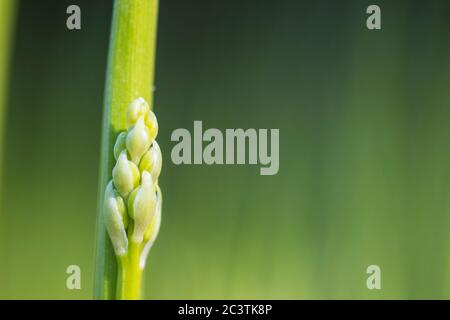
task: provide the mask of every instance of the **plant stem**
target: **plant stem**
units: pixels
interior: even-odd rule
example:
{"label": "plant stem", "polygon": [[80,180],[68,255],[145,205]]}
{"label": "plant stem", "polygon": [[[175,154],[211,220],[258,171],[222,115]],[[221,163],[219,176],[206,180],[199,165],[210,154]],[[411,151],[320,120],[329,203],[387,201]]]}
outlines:
{"label": "plant stem", "polygon": [[[158,2],[157,0],[115,0],[114,4],[106,82],[103,116],[102,142],[100,172],[97,227],[96,269],[95,274],[94,295],[95,299],[111,299],[133,295],[135,299],[140,298],[140,290],[135,292],[132,283],[128,287],[127,269],[124,275],[126,284],[121,287],[125,290],[133,290],[133,292],[119,295],[116,294],[118,272],[117,267],[117,261],[112,246],[104,225],[102,214],[102,201],[107,182],[111,179],[111,172],[114,164],[113,149],[114,141],[119,132],[126,130],[126,113],[128,105],[136,98],[143,97],[153,108],[153,88]],[[131,273],[131,279],[136,279],[135,274]]]}
{"label": "plant stem", "polygon": [[140,266],[141,245],[138,244],[130,240],[129,245],[129,251],[127,256],[121,257],[119,259],[119,276],[117,286],[117,290],[116,294],[118,299],[125,300],[133,300],[140,299],[141,295],[142,287],[142,273],[143,271]]}

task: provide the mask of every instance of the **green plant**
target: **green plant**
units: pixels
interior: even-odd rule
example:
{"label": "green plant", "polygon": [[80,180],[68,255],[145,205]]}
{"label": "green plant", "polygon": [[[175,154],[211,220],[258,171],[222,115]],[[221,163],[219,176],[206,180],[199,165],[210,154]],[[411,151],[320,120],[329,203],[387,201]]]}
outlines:
{"label": "green plant", "polygon": [[[117,197],[117,190],[108,185],[113,177],[113,169],[117,164],[114,155],[115,140],[122,141],[124,134],[128,135],[134,125],[139,122],[138,118],[127,116],[128,110],[131,114],[135,111],[145,118],[146,113],[150,118],[153,104],[153,87],[158,1],[154,0],[115,0],[111,33],[108,67],[107,71],[103,117],[102,142],[100,172],[97,229],[96,265],[94,291],[94,298],[99,299],[137,299],[141,297],[141,271],[135,268],[138,260],[141,256],[143,248],[130,241],[126,256],[120,254],[116,257],[118,246],[117,238],[113,246],[107,231],[104,218],[105,198],[110,199],[116,197],[118,205],[121,201]],[[149,131],[154,124],[144,120],[144,129],[140,123],[141,131]],[[142,184],[148,185],[148,174],[142,174]],[[130,154],[132,162],[137,166],[138,159]],[[125,143],[128,155],[133,148]],[[134,221],[130,221],[126,231],[130,230]],[[125,200],[122,196],[122,205],[125,206]],[[137,141],[137,145],[142,145],[142,141]]]}

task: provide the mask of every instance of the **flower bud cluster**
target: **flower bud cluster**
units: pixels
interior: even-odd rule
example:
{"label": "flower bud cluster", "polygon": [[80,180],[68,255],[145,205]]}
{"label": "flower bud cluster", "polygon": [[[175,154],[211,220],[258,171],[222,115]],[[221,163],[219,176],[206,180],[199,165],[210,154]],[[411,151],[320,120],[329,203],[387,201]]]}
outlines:
{"label": "flower bud cluster", "polygon": [[128,242],[132,241],[137,244],[142,244],[141,267],[145,265],[146,257],[158,233],[161,219],[162,196],[158,181],[162,165],[161,151],[155,139],[158,132],[158,124],[155,116],[148,104],[143,98],[138,98],[129,105],[127,113],[127,119],[128,131],[119,133],[114,146],[114,155],[116,162],[112,172],[112,180],[108,183],[103,204],[103,210],[105,225],[117,256],[125,256],[128,252]]}

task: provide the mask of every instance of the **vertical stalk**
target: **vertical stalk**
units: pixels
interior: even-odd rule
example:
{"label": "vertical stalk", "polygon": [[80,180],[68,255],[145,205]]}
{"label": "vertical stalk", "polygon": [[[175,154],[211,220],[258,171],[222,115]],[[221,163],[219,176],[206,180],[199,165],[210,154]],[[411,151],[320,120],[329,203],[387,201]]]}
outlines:
{"label": "vertical stalk", "polygon": [[140,254],[142,249],[140,245],[130,240],[129,245],[129,251],[127,256],[119,258],[119,275],[118,279],[116,297],[122,300],[133,300],[141,298],[142,286],[142,276],[143,270],[140,265]]}
{"label": "vertical stalk", "polygon": [[[96,262],[94,293],[95,299],[110,299],[127,297],[127,293],[121,294],[116,294],[118,271],[118,264],[109,238],[104,225],[102,213],[102,201],[107,182],[111,179],[111,174],[114,162],[113,150],[114,142],[119,132],[127,129],[126,122],[126,111],[130,102],[141,96],[153,107],[153,88],[157,22],[158,0],[115,0],[114,4],[109,53],[103,115],[102,141],[98,203]],[[134,299],[140,298],[140,290],[132,293]],[[125,291],[129,287],[125,286]]]}

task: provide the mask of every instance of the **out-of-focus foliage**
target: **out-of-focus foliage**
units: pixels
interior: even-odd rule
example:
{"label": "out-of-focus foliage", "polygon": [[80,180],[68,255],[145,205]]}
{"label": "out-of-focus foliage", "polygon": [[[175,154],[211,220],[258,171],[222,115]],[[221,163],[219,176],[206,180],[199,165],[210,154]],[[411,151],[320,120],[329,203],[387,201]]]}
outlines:
{"label": "out-of-focus foliage", "polygon": [[[165,195],[164,214],[159,238],[148,260],[147,298],[446,298],[450,296],[449,252],[450,204],[450,52],[449,1],[377,1],[382,10],[382,31],[368,31],[365,26],[367,1],[354,0],[338,1],[203,1],[161,1],[157,52],[155,108],[160,126],[159,141],[164,157],[164,170],[159,181]],[[82,31],[68,31],[65,27],[65,10],[71,1],[23,1],[20,9],[11,83],[11,98],[6,145],[4,203],[1,211],[7,231],[2,237],[8,249],[1,259],[8,282],[0,287],[0,296],[10,298],[91,298],[102,98],[112,1],[78,1],[82,11]],[[170,132],[179,127],[192,128],[193,120],[202,120],[205,128],[280,128],[280,170],[277,176],[260,176],[257,166],[174,166],[170,159]],[[69,264],[78,264],[82,271],[82,290],[69,291],[65,288],[66,269]],[[378,264],[382,271],[382,291],[369,291],[366,287],[366,266]]]}

